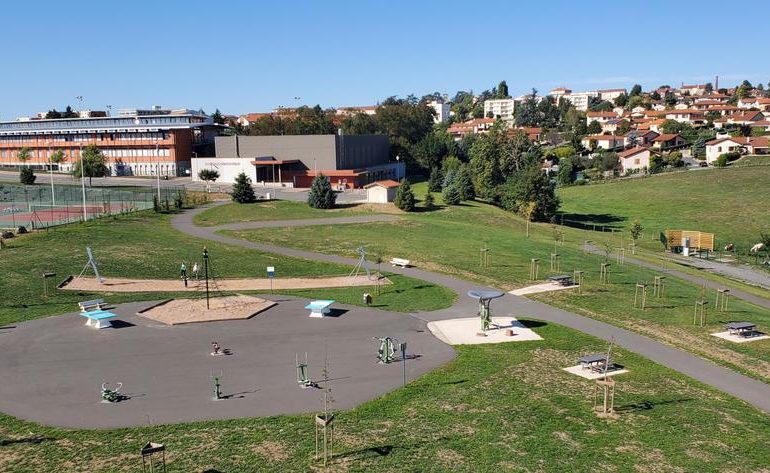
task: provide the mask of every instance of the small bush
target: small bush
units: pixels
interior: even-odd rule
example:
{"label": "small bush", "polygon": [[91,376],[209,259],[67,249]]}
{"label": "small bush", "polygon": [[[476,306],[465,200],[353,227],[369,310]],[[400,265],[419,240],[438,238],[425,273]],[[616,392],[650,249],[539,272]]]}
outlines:
{"label": "small bush", "polygon": [[336,195],[333,190],[329,181],[324,175],[320,174],[313,179],[308,196],[308,204],[311,208],[324,209],[329,209],[334,207],[336,202]]}
{"label": "small bush", "polygon": [[231,193],[231,197],[234,202],[242,203],[252,203],[256,201],[256,196],[252,186],[251,179],[244,173],[240,173],[236,178]]}
{"label": "small bush", "polygon": [[456,185],[452,185],[445,187],[442,195],[444,202],[448,205],[457,205],[461,203],[462,197],[460,192]]}
{"label": "small bush", "polygon": [[433,209],[435,205],[435,200],[432,193],[429,191],[425,196],[423,203],[424,207],[427,209]]}
{"label": "small bush", "polygon": [[31,168],[25,168],[20,171],[20,175],[19,179],[21,184],[28,185],[33,185],[36,180],[36,176]]}

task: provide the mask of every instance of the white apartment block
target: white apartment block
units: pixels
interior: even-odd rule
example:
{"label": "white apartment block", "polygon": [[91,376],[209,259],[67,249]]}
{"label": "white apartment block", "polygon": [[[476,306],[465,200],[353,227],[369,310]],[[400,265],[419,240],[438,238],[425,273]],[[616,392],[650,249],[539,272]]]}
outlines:
{"label": "white apartment block", "polygon": [[515,99],[494,99],[484,101],[484,116],[487,117],[491,114],[493,118],[499,118],[504,121],[509,122],[514,121]]}
{"label": "white apartment block", "polygon": [[612,102],[621,95],[626,94],[626,89],[610,89],[598,90],[596,91],[600,99]]}
{"label": "white apartment block", "polygon": [[570,101],[575,108],[580,111],[588,111],[589,105],[591,98],[598,97],[598,93],[594,91],[589,91],[587,92],[583,92],[566,94],[562,96],[564,98]]}
{"label": "white apartment block", "polygon": [[450,120],[450,105],[448,104],[434,100],[427,103],[427,106],[433,109],[435,113],[434,120],[435,123],[444,123]]}

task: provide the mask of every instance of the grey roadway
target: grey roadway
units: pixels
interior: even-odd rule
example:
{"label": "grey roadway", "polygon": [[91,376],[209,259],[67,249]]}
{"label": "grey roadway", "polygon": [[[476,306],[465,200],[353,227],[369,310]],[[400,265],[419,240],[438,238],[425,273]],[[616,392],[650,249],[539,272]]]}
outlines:
{"label": "grey roadway", "polygon": [[[624,348],[677,371],[705,384],[743,400],[766,412],[770,412],[770,386],[757,380],[720,366],[679,349],[663,344],[645,336],[538,302],[508,294],[498,302],[494,310],[498,313],[507,313],[521,317],[531,317],[565,326],[605,340],[612,340]],[[205,207],[177,215],[172,220],[172,225],[178,230],[205,239],[300,258],[343,264],[354,265],[357,261],[353,259],[238,239],[217,233],[219,227],[198,227],[193,222],[194,215],[204,211]],[[466,295],[468,290],[480,288],[473,283],[447,275],[414,268],[394,268],[390,271],[448,287],[458,294],[457,302],[449,309],[413,314],[419,318],[426,321],[468,316],[476,312],[476,302]],[[325,220],[307,221],[298,224],[325,224],[329,222]],[[241,229],[249,228],[250,223],[238,224]],[[264,224],[254,222],[255,226]],[[670,273],[679,277],[675,272]]]}

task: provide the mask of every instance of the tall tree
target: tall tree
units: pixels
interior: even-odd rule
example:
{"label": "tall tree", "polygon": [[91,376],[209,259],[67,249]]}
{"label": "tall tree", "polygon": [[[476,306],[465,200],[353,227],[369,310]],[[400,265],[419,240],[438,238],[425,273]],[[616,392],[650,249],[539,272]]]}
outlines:
{"label": "tall tree", "polygon": [[463,164],[459,169],[454,180],[453,185],[459,192],[462,200],[466,201],[475,199],[475,191],[469,168],[467,164]]}
{"label": "tall tree", "polygon": [[323,174],[319,174],[313,179],[308,196],[308,205],[313,208],[324,209],[328,209],[333,208],[336,202],[336,195],[332,189],[330,182]]}
{"label": "tall tree", "polygon": [[215,124],[224,124],[225,120],[219,109],[217,108],[212,116],[212,118]]}
{"label": "tall tree", "polygon": [[410,212],[414,210],[416,205],[416,200],[410,184],[408,180],[403,179],[397,189],[394,199],[394,205],[398,208],[407,212]]}
{"label": "tall tree", "polygon": [[379,132],[375,118],[371,115],[361,112],[355,114],[352,116],[345,119],[342,124],[342,129],[345,134],[362,135],[375,134]]}
{"label": "tall tree", "polygon": [[92,144],[82,149],[80,159],[74,164],[72,172],[74,177],[78,178],[85,177],[89,177],[89,187],[92,183],[92,177],[102,177],[106,175],[108,171],[106,163],[106,157],[96,145]]}
{"label": "tall tree", "polygon": [[242,171],[236,178],[233,185],[231,193],[231,197],[233,201],[241,204],[248,203],[252,203],[256,201],[256,196],[253,188],[251,179]]}
{"label": "tall tree", "polygon": [[539,115],[537,107],[537,90],[533,88],[531,93],[525,99],[515,110],[515,123],[517,126],[532,127],[537,126],[539,122]]}
{"label": "tall tree", "polygon": [[29,148],[27,147],[22,147],[17,153],[17,158],[19,162],[26,164],[31,158],[31,152]]}
{"label": "tall tree", "polygon": [[530,202],[535,202],[535,207],[530,218],[539,221],[546,221],[555,215],[558,210],[560,203],[550,179],[542,170],[539,164],[534,164],[512,178],[506,183],[502,196],[503,207],[514,212],[521,212],[523,206]]}
{"label": "tall tree", "polygon": [[502,80],[499,84],[497,88],[497,97],[502,99],[509,98],[510,98],[509,91],[507,84],[505,80]]}
{"label": "tall tree", "polygon": [[641,95],[642,91],[642,87],[638,84],[634,84],[629,93],[629,97],[632,97]]}
{"label": "tall tree", "polygon": [[434,114],[433,109],[424,104],[418,103],[416,98],[410,96],[405,99],[399,99],[395,97],[388,97],[377,109],[375,115],[379,129],[389,136],[391,147],[391,159],[398,155],[409,165],[414,165],[414,159],[411,151],[413,146],[425,137],[433,128],[433,120]]}

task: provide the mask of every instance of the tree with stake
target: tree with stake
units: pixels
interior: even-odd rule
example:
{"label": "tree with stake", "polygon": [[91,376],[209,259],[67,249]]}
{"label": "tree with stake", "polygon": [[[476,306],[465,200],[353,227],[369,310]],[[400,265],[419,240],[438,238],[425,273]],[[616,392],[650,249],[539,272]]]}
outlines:
{"label": "tree with stake", "polygon": [[644,229],[640,221],[638,219],[633,221],[629,230],[633,241],[632,253],[635,254],[636,245],[636,241],[640,238],[643,230]]}
{"label": "tree with stake", "polygon": [[31,154],[29,148],[25,147],[22,147],[17,154],[17,158],[20,162],[25,164],[25,167],[21,169],[19,177],[20,183],[26,185],[31,185],[35,183],[36,177],[34,174],[33,170],[26,165],[27,161],[31,158]]}
{"label": "tree with stake", "polygon": [[96,145],[91,144],[82,149],[81,159],[73,165],[73,176],[77,178],[89,177],[89,186],[91,186],[93,177],[103,177],[107,174],[108,170],[106,163],[106,158]]}
{"label": "tree with stake", "polygon": [[216,181],[220,176],[217,170],[209,169],[201,169],[198,174],[199,179],[206,182],[206,188],[207,192],[210,192],[210,182]]}
{"label": "tree with stake", "polygon": [[529,201],[518,204],[519,211],[526,220],[526,235],[527,239],[530,235],[529,230],[530,223],[537,207],[537,202],[533,201]]}
{"label": "tree with stake", "polygon": [[399,186],[394,197],[394,205],[400,209],[409,212],[413,211],[415,207],[416,201],[414,194],[408,181],[404,178]]}
{"label": "tree with stake", "polygon": [[334,207],[336,202],[336,195],[333,190],[329,181],[323,174],[319,174],[313,179],[307,202],[310,207],[318,209],[329,209]]}
{"label": "tree with stake", "polygon": [[243,203],[252,203],[256,201],[256,196],[252,186],[251,179],[242,172],[236,178],[231,193],[231,197],[234,202]]}

